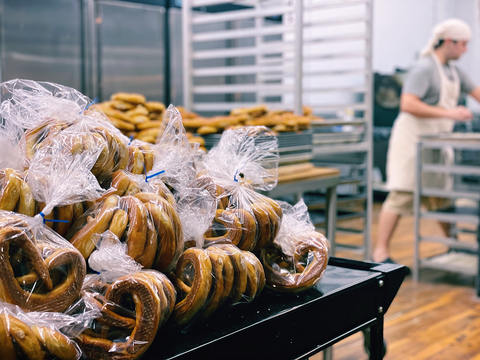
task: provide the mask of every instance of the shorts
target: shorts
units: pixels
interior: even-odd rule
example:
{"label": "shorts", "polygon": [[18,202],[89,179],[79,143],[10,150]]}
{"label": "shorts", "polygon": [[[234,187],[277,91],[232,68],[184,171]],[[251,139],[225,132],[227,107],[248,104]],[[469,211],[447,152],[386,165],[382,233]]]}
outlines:
{"label": "shorts", "polygon": [[[382,206],[382,208],[390,211],[400,215],[409,215],[413,214],[413,204],[414,196],[412,192],[392,190],[388,195],[385,201]],[[425,207],[428,211],[435,211],[441,208],[451,206],[452,202],[451,199],[428,197],[421,197],[421,205]]]}

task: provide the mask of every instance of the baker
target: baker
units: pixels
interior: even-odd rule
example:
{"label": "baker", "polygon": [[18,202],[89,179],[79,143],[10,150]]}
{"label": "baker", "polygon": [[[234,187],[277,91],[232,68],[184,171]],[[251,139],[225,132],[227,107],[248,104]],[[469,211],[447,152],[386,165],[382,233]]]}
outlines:
{"label": "baker", "polygon": [[[387,157],[387,187],[390,191],[381,209],[379,216],[377,241],[372,253],[372,260],[376,262],[395,263],[390,257],[389,246],[392,235],[401,216],[412,213],[415,182],[417,143],[422,135],[452,132],[455,121],[467,121],[472,119],[472,113],[466,107],[458,105],[460,93],[467,93],[480,102],[480,87],[475,86],[465,73],[451,62],[458,59],[467,51],[467,44],[471,37],[471,29],[464,21],[457,19],[448,19],[434,27],[431,39],[421,53],[419,61],[409,70],[402,89],[400,104],[400,113],[393,124]],[[422,198],[422,204],[430,210],[434,210],[445,202],[440,199]],[[424,186],[438,186],[438,180],[431,177],[422,179]],[[449,237],[449,224],[441,223],[442,231]]]}

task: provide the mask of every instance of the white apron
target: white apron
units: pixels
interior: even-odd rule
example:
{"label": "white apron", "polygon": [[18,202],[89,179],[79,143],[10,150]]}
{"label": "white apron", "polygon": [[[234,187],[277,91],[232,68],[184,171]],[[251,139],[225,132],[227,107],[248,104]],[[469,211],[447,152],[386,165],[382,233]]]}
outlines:
{"label": "white apron", "polygon": [[[422,135],[435,134],[446,132],[452,132],[455,121],[447,118],[418,118],[409,113],[401,112],[394,122],[389,143],[387,158],[387,188],[390,190],[406,191],[413,192],[415,187],[415,180],[417,149],[417,143]],[[438,106],[447,109],[457,107],[460,93],[460,81],[457,73],[454,67],[449,64],[453,77],[452,81],[445,75],[442,65],[436,55],[432,54],[433,58],[440,76],[440,83],[441,85]],[[422,183],[424,186],[435,187],[441,185],[442,180],[430,174],[424,174],[428,176],[422,176]],[[437,151],[437,155],[429,155],[434,157],[439,158]]]}

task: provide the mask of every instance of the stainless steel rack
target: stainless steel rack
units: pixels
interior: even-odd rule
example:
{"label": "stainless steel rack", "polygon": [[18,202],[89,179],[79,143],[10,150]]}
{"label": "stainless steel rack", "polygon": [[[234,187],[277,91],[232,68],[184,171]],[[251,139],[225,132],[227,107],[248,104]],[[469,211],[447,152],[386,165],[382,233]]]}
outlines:
{"label": "stainless steel rack", "polygon": [[[370,255],[370,231],[372,196],[371,181],[372,156],[371,115],[372,72],[371,67],[372,0],[343,0],[339,1],[315,0],[290,1],[278,0],[261,1],[195,0],[183,0],[182,16],[184,87],[184,104],[188,109],[208,115],[222,114],[238,107],[247,107],[264,104],[273,109],[293,109],[297,114],[302,113],[304,104],[310,106],[314,114],[322,116],[323,120],[315,121],[313,125],[311,161],[318,165],[348,167],[343,173],[343,187],[355,202],[363,202],[363,209],[347,214],[340,213],[339,219],[347,217],[362,217],[364,221],[363,229],[350,229],[351,233],[363,235],[363,245],[353,248],[363,253],[366,260]],[[287,162],[311,160],[292,155]],[[350,230],[343,227],[337,227],[344,232]],[[217,10],[223,5],[223,11]],[[212,6],[217,6],[214,13]],[[318,205],[314,203],[312,209]]]}
{"label": "stainless steel rack", "polygon": [[[455,133],[423,137],[418,144],[416,182],[414,207],[415,221],[415,245],[413,274],[414,280],[418,281],[421,268],[428,268],[460,273],[476,277],[477,296],[480,296],[480,269],[479,265],[480,253],[480,194],[477,187],[470,185],[461,179],[466,176],[473,177],[480,181],[480,159],[473,161],[464,158],[466,153],[480,151],[480,134]],[[449,236],[421,236],[421,219],[430,219],[452,224],[454,226]],[[427,258],[420,256],[420,246],[421,242],[432,242],[446,245],[451,250],[439,255]],[[420,206],[422,196],[443,198],[452,200],[452,204],[434,211],[423,211]],[[476,227],[476,231],[466,231],[476,235],[476,241],[459,240],[456,235],[465,231],[454,227],[459,223],[470,224]],[[423,177],[431,174],[442,175],[442,180],[435,187],[424,185]],[[458,199],[468,199],[472,206],[462,207],[459,203]],[[437,155],[425,155],[432,152],[437,152]],[[438,156],[439,152],[450,156]]]}

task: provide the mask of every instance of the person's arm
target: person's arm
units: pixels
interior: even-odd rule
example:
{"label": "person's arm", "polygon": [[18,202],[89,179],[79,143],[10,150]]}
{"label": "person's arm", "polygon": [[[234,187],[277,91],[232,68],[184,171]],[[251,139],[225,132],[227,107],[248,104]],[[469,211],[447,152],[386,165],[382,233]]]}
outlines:
{"label": "person's arm", "polygon": [[474,88],[469,94],[471,96],[479,102],[480,102],[480,87],[478,86]]}
{"label": "person's arm", "polygon": [[[472,117],[472,113],[468,109],[463,106],[458,106],[454,108],[450,109],[445,109],[441,107],[437,106],[433,106],[426,103],[420,100],[416,95],[408,93],[402,93],[400,101],[400,110],[411,114],[417,117],[422,118],[449,118],[455,120],[470,120]],[[480,95],[480,89],[479,91],[479,97]]]}

